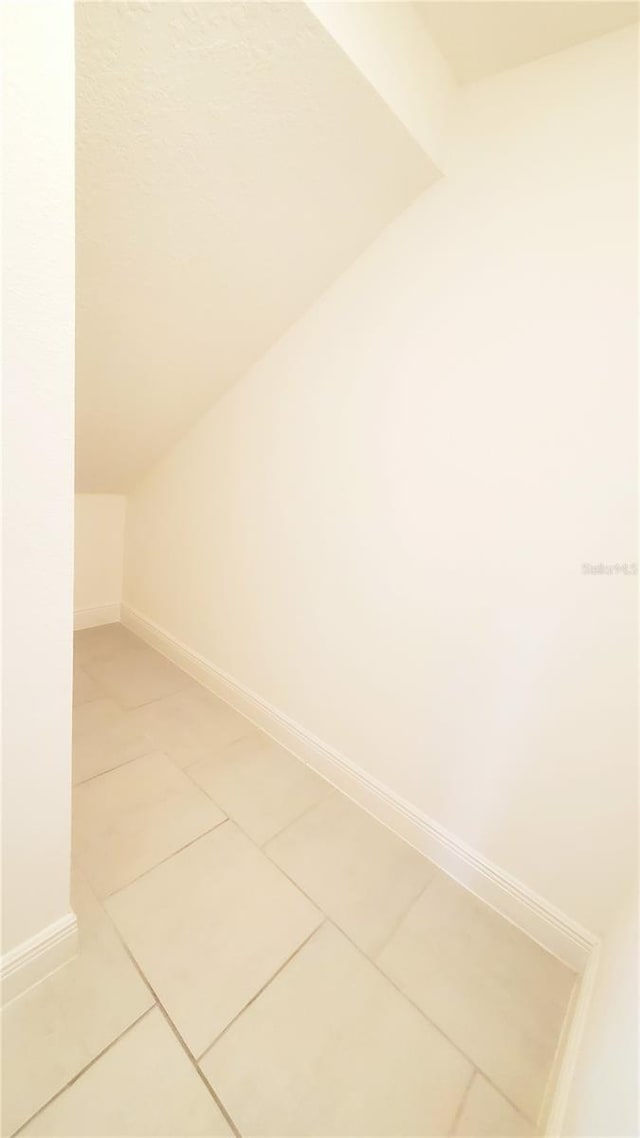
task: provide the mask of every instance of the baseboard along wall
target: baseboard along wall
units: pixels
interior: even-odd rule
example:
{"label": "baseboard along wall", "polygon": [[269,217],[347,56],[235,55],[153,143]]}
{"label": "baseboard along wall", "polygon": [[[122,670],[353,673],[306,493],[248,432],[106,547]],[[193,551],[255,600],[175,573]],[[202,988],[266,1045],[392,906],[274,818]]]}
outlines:
{"label": "baseboard along wall", "polygon": [[119,602],[95,607],[74,610],[74,629],[76,631],[106,624],[119,622],[121,607]]}
{"label": "baseboard along wall", "polygon": [[74,913],[70,912],[34,936],[3,955],[0,961],[0,986],[3,1005],[19,996],[74,958],[78,949],[78,932],[77,919]]}
{"label": "baseboard along wall", "polygon": [[121,620],[124,625],[245,716],[435,863],[445,872],[578,972],[583,972],[598,941],[596,937],[543,898],[486,858],[346,757],[324,743],[286,715],[184,644],[144,615],[127,605],[122,605]]}

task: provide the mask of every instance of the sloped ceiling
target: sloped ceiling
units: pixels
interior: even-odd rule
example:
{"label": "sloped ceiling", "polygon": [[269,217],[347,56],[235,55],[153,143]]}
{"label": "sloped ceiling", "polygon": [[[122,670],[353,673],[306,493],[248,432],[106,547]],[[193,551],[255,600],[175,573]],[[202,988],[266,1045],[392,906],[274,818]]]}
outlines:
{"label": "sloped ceiling", "polygon": [[459,81],[468,82],[529,62],[630,24],[638,18],[638,4],[608,0],[601,3],[596,0],[448,0],[417,0],[416,7]]}
{"label": "sloped ceiling", "polygon": [[430,159],[303,3],[90,3],[77,4],[77,490],[124,492],[250,364],[264,352],[397,213],[439,176]]}
{"label": "sloped ceiling", "polygon": [[401,210],[440,176],[448,115],[456,84],[521,64],[636,20],[637,4],[573,0],[454,0],[359,3],[330,2],[120,2],[93,0],[77,3],[77,261],[76,486],[83,492],[127,492],[151,464],[276,340]]}

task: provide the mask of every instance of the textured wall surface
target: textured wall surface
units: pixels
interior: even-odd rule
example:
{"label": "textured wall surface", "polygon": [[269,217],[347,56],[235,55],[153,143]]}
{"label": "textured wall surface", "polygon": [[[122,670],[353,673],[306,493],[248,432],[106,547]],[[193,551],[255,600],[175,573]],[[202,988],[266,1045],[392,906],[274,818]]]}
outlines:
{"label": "textured wall surface", "polygon": [[430,160],[304,4],[200,3],[124,4],[79,4],[76,9],[77,31],[78,231],[77,490],[114,492],[126,489],[193,420],[285,330],[391,219],[437,176]]}

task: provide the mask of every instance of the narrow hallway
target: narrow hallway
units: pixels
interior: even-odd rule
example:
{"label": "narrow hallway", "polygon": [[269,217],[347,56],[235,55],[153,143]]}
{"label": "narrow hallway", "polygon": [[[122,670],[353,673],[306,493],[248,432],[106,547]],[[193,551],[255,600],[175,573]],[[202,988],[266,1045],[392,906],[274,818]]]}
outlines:
{"label": "narrow hallway", "polygon": [[78,958],[9,1005],[4,1016],[4,1134],[410,1135],[531,1135],[536,1133],[575,976],[567,967],[478,900],[244,718],[118,624],[76,632],[74,673],[73,822],[74,903],[81,926]]}
{"label": "narrow hallway", "polygon": [[2,1005],[1,1134],[88,1138],[223,1135],[244,1138],[639,1138],[638,545],[638,0],[360,0],[7,0],[0,5],[3,84],[2,685],[0,1001]]}

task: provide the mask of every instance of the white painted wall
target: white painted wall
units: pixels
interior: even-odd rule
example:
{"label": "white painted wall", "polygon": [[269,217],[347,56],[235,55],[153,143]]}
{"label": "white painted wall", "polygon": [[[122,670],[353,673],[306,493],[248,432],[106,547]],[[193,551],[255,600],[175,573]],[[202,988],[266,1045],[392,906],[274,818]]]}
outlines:
{"label": "white painted wall", "polygon": [[4,98],[3,203],[4,358],[3,363],[3,793],[2,810],[3,899],[2,944],[3,959],[69,915],[72,637],[74,314],[74,52],[73,3],[4,3],[2,14]]}
{"label": "white painted wall", "polygon": [[124,600],[415,805],[455,835],[598,935],[607,927],[626,868],[635,864],[635,579],[582,574],[583,562],[632,562],[635,556],[636,202],[635,33],[622,31],[465,89],[446,177],[420,197],[140,484],[128,503]]}
{"label": "white painted wall", "polygon": [[621,906],[603,942],[595,986],[565,1119],[563,1134],[576,1138],[623,1138],[638,1135],[638,1071],[639,1049],[638,1016],[638,897],[635,887]]}
{"label": "white painted wall", "polygon": [[74,583],[74,619],[76,628],[86,627],[118,620],[122,595],[122,590],[126,496],[107,494],[75,494],[75,560]]}

